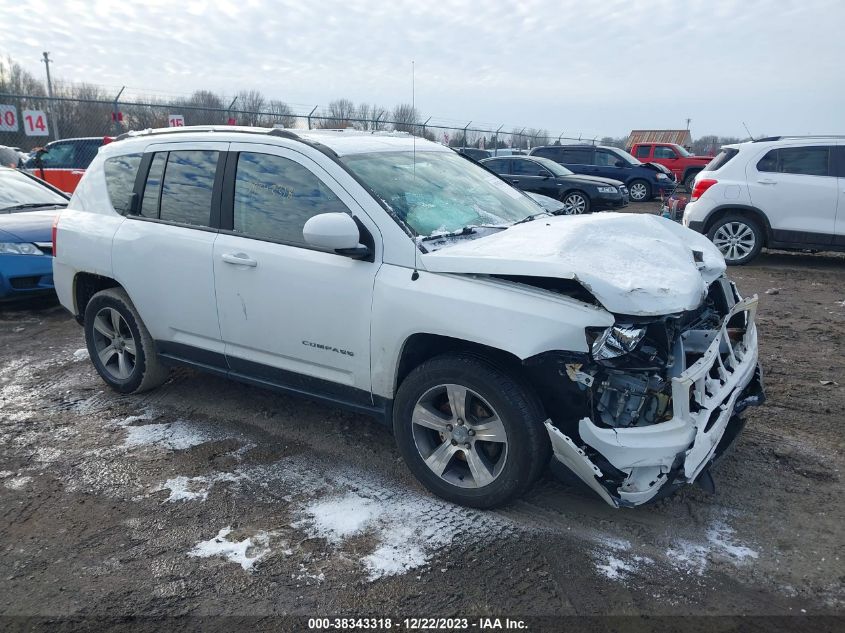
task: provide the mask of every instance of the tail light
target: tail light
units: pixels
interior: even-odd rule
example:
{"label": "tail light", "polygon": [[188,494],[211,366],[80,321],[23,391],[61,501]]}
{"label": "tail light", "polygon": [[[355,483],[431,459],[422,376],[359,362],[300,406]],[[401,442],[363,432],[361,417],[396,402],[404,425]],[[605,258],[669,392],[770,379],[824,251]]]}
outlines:
{"label": "tail light", "polygon": [[703,179],[696,182],[693,189],[690,200],[691,202],[695,201],[701,197],[709,188],[718,182],[717,180],[713,179]]}
{"label": "tail light", "polygon": [[57,214],[53,221],[52,228],[51,236],[52,244],[52,252],[54,258],[57,254],[57,231],[60,214]]}

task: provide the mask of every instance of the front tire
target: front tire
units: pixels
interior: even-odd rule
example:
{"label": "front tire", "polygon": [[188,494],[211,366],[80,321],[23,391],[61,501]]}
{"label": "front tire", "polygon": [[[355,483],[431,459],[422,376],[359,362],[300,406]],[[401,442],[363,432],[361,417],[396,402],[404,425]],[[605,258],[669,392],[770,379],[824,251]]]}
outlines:
{"label": "front tire", "polygon": [[719,218],[707,233],[708,237],[720,251],[728,265],[745,265],[757,257],[763,247],[765,235],[759,223],[753,219],[734,213]]}
{"label": "front tire", "polygon": [[143,392],[160,385],[167,379],[168,371],[161,363],[157,356],[152,338],[127,294],[122,288],[109,288],[95,294],[86,306],[84,318],[84,333],[89,354],[96,369],[104,381],[114,390],[126,394]]}
{"label": "front tire", "polygon": [[644,180],[636,179],[631,182],[629,186],[629,196],[632,201],[637,202],[642,202],[650,200],[652,196],[650,184]]}
{"label": "front tire", "polygon": [[566,206],[564,212],[567,215],[575,215],[586,214],[590,212],[591,206],[590,198],[584,193],[580,191],[572,191],[564,194],[562,201]]}
{"label": "front tire", "polygon": [[545,416],[539,401],[528,388],[507,372],[486,360],[470,354],[447,354],[427,361],[412,371],[399,387],[394,405],[394,431],[399,450],[414,475],[432,493],[454,503],[477,508],[490,508],[502,505],[520,496],[537,480],[550,459],[551,448],[543,422]]}

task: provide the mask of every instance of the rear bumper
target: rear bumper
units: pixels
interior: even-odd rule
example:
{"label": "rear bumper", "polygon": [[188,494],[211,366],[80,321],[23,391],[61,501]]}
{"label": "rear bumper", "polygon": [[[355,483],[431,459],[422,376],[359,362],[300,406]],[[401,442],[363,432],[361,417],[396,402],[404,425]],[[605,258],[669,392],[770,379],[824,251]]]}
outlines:
{"label": "rear bumper", "polygon": [[[762,377],[758,364],[757,334],[754,322],[758,300],[755,296],[739,302],[731,309],[701,357],[678,377],[672,379],[672,419],[648,426],[621,428],[600,427],[587,417],[580,420],[577,430],[584,447],[578,448],[573,441],[550,423],[546,424],[556,458],[578,475],[607,502],[615,507],[640,505],[653,499],[664,487],[694,482],[708,465],[736,439],[741,423],[738,416],[747,406],[761,404],[764,400]],[[743,311],[747,313],[746,331],[740,341],[732,343],[726,327],[732,318]],[[593,451],[602,457],[614,472],[615,479],[610,477],[587,455]]]}
{"label": "rear bumper", "polygon": [[51,293],[54,289],[52,270],[52,257],[45,255],[0,255],[0,300],[10,300]]}

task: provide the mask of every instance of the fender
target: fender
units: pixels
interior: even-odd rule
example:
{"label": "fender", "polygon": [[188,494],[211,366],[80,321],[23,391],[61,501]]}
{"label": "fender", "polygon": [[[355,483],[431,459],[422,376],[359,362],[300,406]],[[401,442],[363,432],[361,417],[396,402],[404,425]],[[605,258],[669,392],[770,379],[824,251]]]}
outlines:
{"label": "fender", "polygon": [[747,204],[727,203],[713,207],[701,223],[702,227],[702,233],[706,233],[718,217],[726,212],[735,211],[743,212],[752,215],[761,221],[766,232],[766,243],[772,242],[773,235],[772,228],[766,215],[758,208]]}
{"label": "fender", "polygon": [[511,282],[470,275],[417,271],[415,276],[409,268],[383,265],[376,277],[373,296],[371,333],[372,391],[377,396],[392,399],[398,365],[405,343],[411,336],[422,333],[444,336],[504,351],[522,360],[549,351],[587,352],[585,327],[606,327],[613,324],[615,318],[605,310],[568,297]]}

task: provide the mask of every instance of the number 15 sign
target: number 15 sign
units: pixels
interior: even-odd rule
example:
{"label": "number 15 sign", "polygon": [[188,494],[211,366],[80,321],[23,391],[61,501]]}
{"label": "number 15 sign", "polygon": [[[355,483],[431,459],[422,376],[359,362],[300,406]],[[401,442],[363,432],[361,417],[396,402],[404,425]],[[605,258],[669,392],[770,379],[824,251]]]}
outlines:
{"label": "number 15 sign", "polygon": [[169,127],[180,127],[184,126],[184,116],[176,114],[171,114],[168,118]]}
{"label": "number 15 sign", "polygon": [[22,111],[22,118],[25,134],[28,136],[48,136],[47,118],[43,111],[27,110]]}

